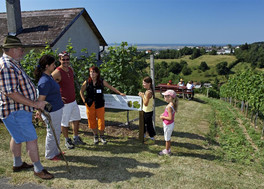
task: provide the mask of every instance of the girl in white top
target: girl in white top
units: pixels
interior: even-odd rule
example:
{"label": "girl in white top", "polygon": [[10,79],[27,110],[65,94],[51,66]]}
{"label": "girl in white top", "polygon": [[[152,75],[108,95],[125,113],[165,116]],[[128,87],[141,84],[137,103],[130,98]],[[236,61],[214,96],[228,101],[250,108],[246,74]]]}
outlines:
{"label": "girl in white top", "polygon": [[153,102],[155,97],[154,95],[154,91],[152,85],[152,79],[149,77],[145,77],[143,80],[143,86],[146,90],[145,93],[141,92],[138,93],[138,95],[142,97],[143,101],[144,122],[144,136],[146,136],[146,132],[148,132],[150,138],[150,142],[148,143],[154,143],[154,137],[156,134],[155,129],[154,129],[152,120],[153,114]]}
{"label": "girl in white top", "polygon": [[178,99],[174,90],[168,90],[164,93],[161,94],[165,96],[164,97],[165,100],[168,104],[165,109],[164,113],[160,115],[160,120],[161,118],[163,122],[164,136],[166,143],[166,148],[160,152],[159,151],[159,155],[171,155],[171,149],[170,151],[171,141],[171,135],[173,131],[174,127],[174,120],[175,112],[177,112],[178,104]]}

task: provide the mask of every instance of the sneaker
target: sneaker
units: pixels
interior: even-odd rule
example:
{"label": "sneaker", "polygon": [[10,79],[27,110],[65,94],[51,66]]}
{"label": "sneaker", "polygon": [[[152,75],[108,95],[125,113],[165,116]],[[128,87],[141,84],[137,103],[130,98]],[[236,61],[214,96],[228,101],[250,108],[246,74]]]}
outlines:
{"label": "sneaker", "polygon": [[79,136],[75,138],[74,139],[74,143],[73,141],[74,145],[86,145],[86,143],[82,141],[82,140]]}
{"label": "sneaker", "polygon": [[63,160],[59,157],[60,155],[60,154],[56,156],[55,156],[51,159],[48,160],[54,161],[58,161]]}
{"label": "sneaker", "polygon": [[101,136],[101,141],[104,145],[107,144],[107,141],[106,141],[104,136]]}
{"label": "sneaker", "polygon": [[165,155],[169,155],[170,156],[172,154],[170,150],[169,151],[165,149],[163,150],[157,154],[161,156]]}
{"label": "sneaker", "polygon": [[98,136],[94,136],[94,143],[96,146],[99,142]]}
{"label": "sneaker", "polygon": [[71,139],[70,138],[65,142],[65,146],[69,149],[74,149],[75,147]]}
{"label": "sneaker", "polygon": [[49,180],[47,179],[52,179],[55,177],[45,169],[42,170],[42,171],[38,173],[34,171],[34,175],[42,179]]}

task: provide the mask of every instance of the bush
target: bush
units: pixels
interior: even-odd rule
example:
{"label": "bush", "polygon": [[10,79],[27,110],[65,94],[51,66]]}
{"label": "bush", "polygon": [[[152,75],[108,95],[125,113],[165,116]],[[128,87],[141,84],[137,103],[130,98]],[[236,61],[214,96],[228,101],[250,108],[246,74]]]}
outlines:
{"label": "bush", "polygon": [[203,61],[204,62],[201,62],[200,66],[198,68],[204,72],[207,70],[211,69],[210,68],[207,64],[207,63]]}
{"label": "bush", "polygon": [[209,88],[210,89],[203,87],[202,90],[202,94],[207,95],[207,89],[209,90],[208,93],[208,97],[216,98],[219,99],[220,98],[220,94],[219,90],[215,89],[211,88],[213,87]]}
{"label": "bush", "polygon": [[225,75],[229,73],[229,68],[227,67],[228,63],[226,62],[220,62],[222,63],[218,63],[216,66],[217,73],[220,75]]}
{"label": "bush", "polygon": [[190,75],[192,72],[191,68],[187,67],[189,66],[184,66],[182,70],[183,75]]}

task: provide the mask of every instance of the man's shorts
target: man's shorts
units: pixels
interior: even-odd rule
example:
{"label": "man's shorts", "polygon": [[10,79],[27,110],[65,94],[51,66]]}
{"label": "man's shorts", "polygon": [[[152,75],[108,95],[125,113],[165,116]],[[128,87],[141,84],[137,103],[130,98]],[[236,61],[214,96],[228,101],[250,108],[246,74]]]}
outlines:
{"label": "man's shorts", "polygon": [[16,111],[11,113],[8,117],[2,120],[10,134],[17,144],[24,142],[32,141],[37,139],[37,136],[35,128],[32,122],[32,112],[29,112],[22,110],[18,111]]}
{"label": "man's shorts", "polygon": [[78,105],[76,101],[66,104],[64,104],[62,117],[61,126],[65,127],[69,127],[69,122],[76,121],[77,121],[81,120],[80,111]]}
{"label": "man's shorts", "polygon": [[164,136],[165,141],[170,141],[171,140],[171,136],[174,129],[174,122],[170,124],[166,125],[163,121]]}

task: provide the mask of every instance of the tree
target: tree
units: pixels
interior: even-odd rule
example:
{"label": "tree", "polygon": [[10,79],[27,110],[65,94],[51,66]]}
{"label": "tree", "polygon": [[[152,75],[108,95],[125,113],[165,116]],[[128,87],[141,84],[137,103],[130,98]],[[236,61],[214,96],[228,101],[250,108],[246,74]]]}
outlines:
{"label": "tree", "polygon": [[192,72],[191,68],[187,67],[189,66],[184,66],[182,70],[183,75],[190,75]]}
{"label": "tree", "polygon": [[209,55],[217,55],[217,52],[214,48],[213,50],[209,52]]}
{"label": "tree", "polygon": [[182,67],[183,69],[183,67],[188,65],[188,63],[186,61],[182,60],[181,59],[180,64]]}
{"label": "tree", "polygon": [[138,94],[138,90],[142,87],[142,81],[143,77],[147,75],[144,68],[148,67],[145,60],[140,57],[136,47],[132,46],[128,47],[128,42],[123,42],[118,46],[113,46],[108,48],[109,51],[106,57],[103,58],[103,63],[100,67],[101,72],[104,79],[119,90],[127,94],[136,95]]}
{"label": "tree", "polygon": [[200,66],[198,68],[204,72],[207,70],[211,69],[210,68],[204,60],[203,62],[201,62]]}
{"label": "tree", "polygon": [[249,48],[249,46],[246,42],[245,44],[240,46],[241,50],[248,50]]}
{"label": "tree", "polygon": [[185,47],[179,50],[182,56],[183,55],[191,55],[193,52],[194,51],[190,48],[185,46]]}
{"label": "tree", "polygon": [[176,62],[171,62],[168,69],[168,72],[171,72],[175,74],[179,74],[182,70],[183,67],[180,63]]}
{"label": "tree", "polygon": [[200,55],[201,57],[200,49],[196,48],[193,48],[193,52],[190,58],[190,59],[194,59],[199,57]]}
{"label": "tree", "polygon": [[216,66],[217,73],[220,75],[225,75],[229,73],[229,70],[227,66],[228,63],[226,62],[221,62],[222,63],[218,63]]}

